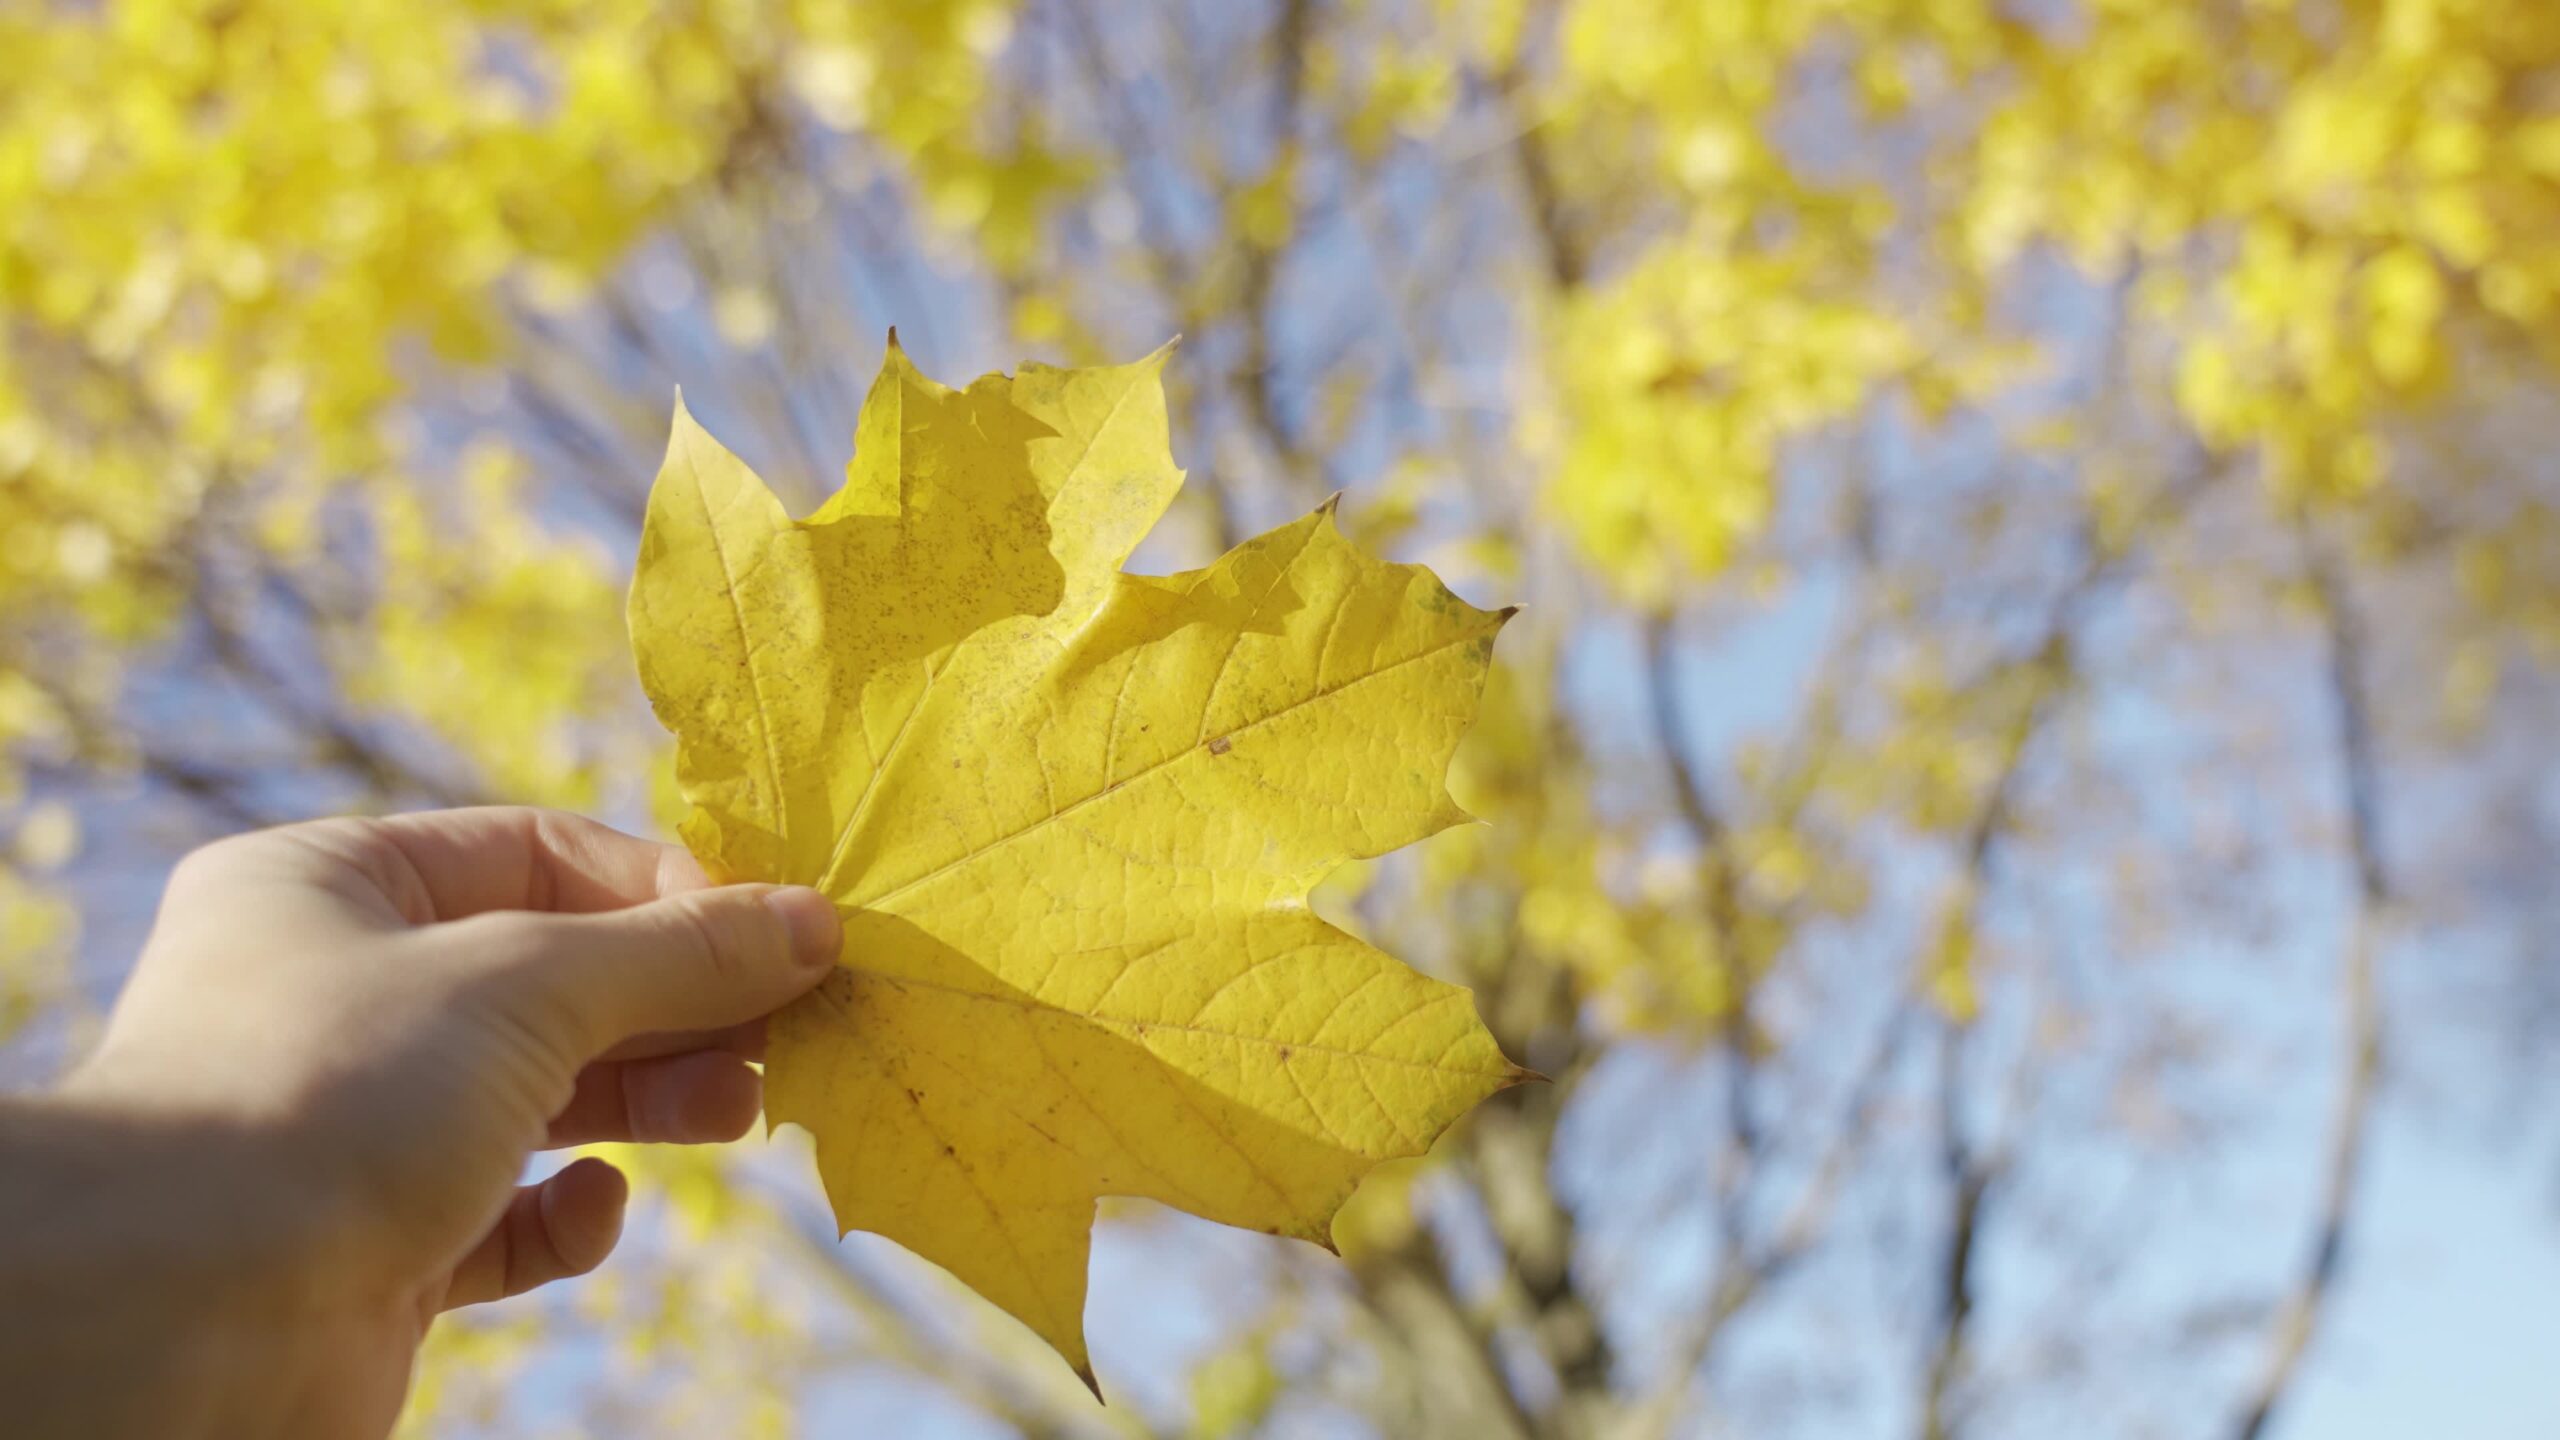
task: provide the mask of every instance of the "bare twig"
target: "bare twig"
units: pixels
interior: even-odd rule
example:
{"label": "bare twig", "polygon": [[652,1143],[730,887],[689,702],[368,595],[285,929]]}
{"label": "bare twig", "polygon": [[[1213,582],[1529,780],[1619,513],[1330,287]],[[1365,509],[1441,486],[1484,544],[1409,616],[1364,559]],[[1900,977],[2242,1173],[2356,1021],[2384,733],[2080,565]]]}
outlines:
{"label": "bare twig", "polygon": [[2305,520],[2299,528],[2304,560],[2325,633],[2327,681],[2335,718],[2337,766],[2356,893],[2356,917],[2338,979],[2341,1009],[2341,1079],[2325,1162],[2320,1208],[2303,1263],[2275,1315],[2265,1367],[2244,1401],[2230,1431],[2235,1440],[2259,1440],[2281,1407],[2306,1355],[2343,1262],[2379,1077],[2385,1026],[2377,988],[2377,936],[2392,900],[2381,835],[2381,791],[2368,708],[2363,634],[2345,586]]}
{"label": "bare twig", "polygon": [[[1813,1249],[1852,1159],[1871,1131],[1895,1069],[1924,1015],[1913,966],[1906,967],[1905,986],[1856,1080],[1810,1177],[1768,1240],[1737,1255],[1725,1270],[1681,1349],[1675,1375],[1694,1378],[1705,1365],[1734,1317]],[[2054,595],[2033,642],[1996,663],[1990,674],[2023,669],[2032,687],[2016,709],[2002,744],[2000,765],[1958,841],[1967,904],[1977,906],[1999,846],[2011,823],[2018,774],[2038,735],[2049,726],[2074,673],[2072,638],[2086,621],[2088,609],[2132,570],[2138,554],[2131,541],[2101,545],[2093,532],[2082,563]],[[1980,1251],[1985,1205],[2003,1161],[1962,1141],[1944,1086],[1951,1077],[1941,1068],[1942,1171],[1949,1180],[1949,1229],[1940,1251],[1940,1306],[1930,1342],[1924,1434],[1944,1434],[1954,1410],[1953,1393],[1972,1316],[1972,1268]],[[2203,467],[2164,486],[2143,509],[2145,524],[2172,517],[2218,478],[2218,471]],[[1644,1410],[1638,1434],[1668,1435],[1676,1424],[1681,1389],[1676,1385]],[[1980,689],[1989,676],[1959,688],[1959,694]],[[1957,1053],[1952,1032],[1941,1062]]]}
{"label": "bare twig", "polygon": [[1965,1023],[1950,1016],[1942,1026],[1937,1081],[1940,1177],[1948,1192],[1948,1214],[1937,1282],[1937,1305],[1919,1425],[1924,1440],[1947,1440],[1955,1433],[1951,1396],[1966,1362],[1975,1295],[1975,1262],[1984,1228],[1985,1202],[1998,1171],[1976,1154],[1963,1122],[1961,1109]]}
{"label": "bare twig", "polygon": [[1735,858],[1730,851],[1728,825],[1691,758],[1677,694],[1675,617],[1666,610],[1649,615],[1645,628],[1655,742],[1671,775],[1674,802],[1700,848],[1699,868],[1705,894],[1708,927],[1727,985],[1725,1009],[1719,1018],[1727,1069],[1724,1090],[1727,1152],[1716,1180],[1715,1210],[1721,1247],[1728,1260],[1742,1253],[1742,1193],[1759,1167],[1764,1144],[1756,1113],[1757,1066],[1752,1008],[1756,979],[1750,957],[1743,952]]}
{"label": "bare twig", "polygon": [[1527,78],[1516,63],[1493,78],[1493,89],[1516,123],[1516,139],[1511,150],[1522,192],[1523,207],[1549,278],[1561,290],[1577,289],[1590,274],[1589,258],[1565,204],[1556,170],[1538,126],[1525,120],[1522,113],[1531,103],[1526,95]]}

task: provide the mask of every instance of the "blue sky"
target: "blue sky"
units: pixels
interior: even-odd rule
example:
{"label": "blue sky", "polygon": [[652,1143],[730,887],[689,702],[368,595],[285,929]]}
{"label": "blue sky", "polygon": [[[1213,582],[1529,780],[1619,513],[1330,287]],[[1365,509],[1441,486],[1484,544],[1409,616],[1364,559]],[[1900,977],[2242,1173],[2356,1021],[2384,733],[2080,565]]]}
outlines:
{"label": "blue sky", "polygon": [[2363,1202],[2347,1279],[2291,1411],[2276,1428],[2280,1440],[2395,1440],[2438,1435],[2488,1440],[2544,1440],[2560,1431],[2560,1175],[2552,1160],[2552,1125],[2504,1136],[2448,1126],[2421,1107],[2387,1100],[2364,1183]]}

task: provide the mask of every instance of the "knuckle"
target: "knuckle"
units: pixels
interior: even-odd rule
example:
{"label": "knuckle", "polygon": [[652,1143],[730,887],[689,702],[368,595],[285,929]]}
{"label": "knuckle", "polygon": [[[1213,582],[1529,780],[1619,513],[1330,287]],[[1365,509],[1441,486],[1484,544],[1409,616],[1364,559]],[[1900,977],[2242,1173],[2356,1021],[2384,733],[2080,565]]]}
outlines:
{"label": "knuckle", "polygon": [[556,934],[537,916],[520,912],[490,912],[441,927],[465,962],[457,978],[468,1001],[500,1034],[546,1062],[565,1065],[594,1046],[594,1023],[580,997],[575,968],[560,951]]}
{"label": "knuckle", "polygon": [[534,806],[512,806],[506,812],[511,820],[544,843],[565,851],[572,851],[620,833],[602,822],[574,812]]}
{"label": "knuckle", "polygon": [[536,965],[550,948],[550,932],[540,916],[524,911],[491,911],[449,923],[444,929],[462,953],[478,957],[492,968],[509,970]]}
{"label": "knuckle", "polygon": [[219,839],[192,849],[180,858],[171,871],[166,890],[173,894],[191,892],[206,885],[228,865],[248,837],[235,836]]}
{"label": "knuckle", "polygon": [[237,833],[212,840],[187,852],[173,869],[172,880],[201,879],[211,875],[236,869],[245,861],[257,857],[312,823],[307,821],[305,826],[282,826]]}
{"label": "knuckle", "polygon": [[248,877],[274,869],[280,854],[291,856],[297,827],[279,827],[230,835],[203,844],[185,853],[172,868],[163,890],[163,907],[216,897]]}
{"label": "knuckle", "polygon": [[726,986],[753,976],[770,939],[763,922],[768,919],[762,903],[734,895],[718,896],[696,894],[680,896],[669,905],[670,924],[682,927],[692,960],[703,979],[715,986]]}
{"label": "knuckle", "polygon": [[679,939],[695,969],[706,979],[718,984],[732,978],[744,967],[736,924],[717,907],[695,896],[684,896],[669,906],[669,925],[679,932]]}

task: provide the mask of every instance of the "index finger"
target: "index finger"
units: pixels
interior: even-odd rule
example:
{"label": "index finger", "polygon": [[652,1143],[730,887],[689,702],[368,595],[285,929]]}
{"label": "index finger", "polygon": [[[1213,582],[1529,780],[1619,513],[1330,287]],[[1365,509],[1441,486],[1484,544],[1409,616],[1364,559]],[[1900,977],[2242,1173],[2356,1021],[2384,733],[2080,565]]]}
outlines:
{"label": "index finger", "polygon": [[[632,836],[581,815],[532,807],[477,807],[392,816],[368,822],[379,838],[398,851],[425,887],[436,919],[445,922],[496,909],[596,914],[711,885],[700,865],[684,848]],[[620,1061],[712,1050],[760,1060],[765,1028],[759,1020],[720,1031],[658,1033],[632,1037],[599,1058]]]}
{"label": "index finger", "polygon": [[448,921],[497,910],[591,913],[616,910],[709,885],[701,866],[682,848],[632,836],[580,815],[532,807],[476,807],[392,816],[366,822],[373,836],[402,858],[424,891],[433,920]]}

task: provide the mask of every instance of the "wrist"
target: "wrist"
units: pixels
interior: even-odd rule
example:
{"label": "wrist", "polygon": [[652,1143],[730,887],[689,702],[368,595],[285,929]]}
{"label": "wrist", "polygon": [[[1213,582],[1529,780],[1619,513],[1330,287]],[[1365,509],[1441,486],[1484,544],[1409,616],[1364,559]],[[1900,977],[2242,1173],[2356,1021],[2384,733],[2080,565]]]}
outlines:
{"label": "wrist", "polygon": [[242,1382],[274,1377],[276,1363],[333,1308],[321,1283],[327,1226],[261,1126],[161,1111],[122,1100],[92,1075],[42,1099],[0,1100],[0,1332],[0,1390],[32,1403],[31,1436],[262,1433]]}

